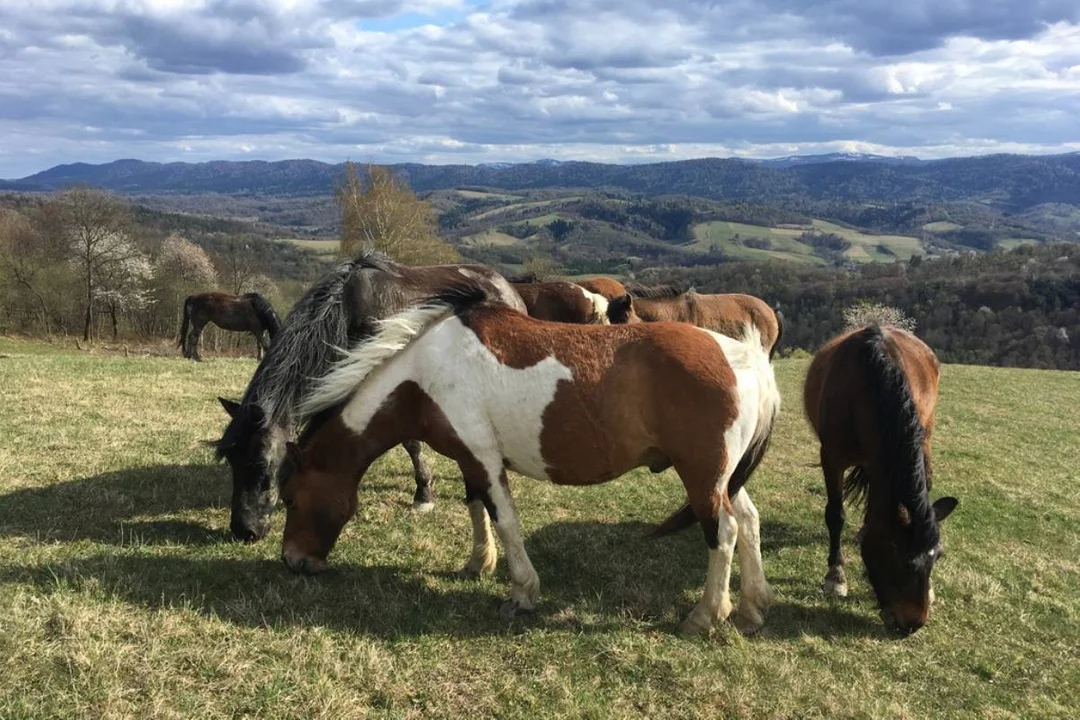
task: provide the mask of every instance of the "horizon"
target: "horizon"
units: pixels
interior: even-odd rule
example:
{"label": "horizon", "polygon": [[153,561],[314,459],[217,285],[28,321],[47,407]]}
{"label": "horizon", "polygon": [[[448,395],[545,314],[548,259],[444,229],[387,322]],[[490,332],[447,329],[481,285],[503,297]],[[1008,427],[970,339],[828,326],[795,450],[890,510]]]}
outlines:
{"label": "horizon", "polygon": [[577,162],[610,165],[643,165],[700,160],[741,160],[755,163],[843,155],[866,156],[865,162],[871,162],[878,158],[893,160],[905,159],[926,163],[947,160],[984,158],[999,155],[1026,157],[1052,157],[1080,154],[1080,150],[1066,150],[1061,152],[1023,153],[999,151],[976,154],[927,158],[909,154],[897,155],[879,155],[875,153],[836,152],[796,154],[770,157],[714,156],[686,157],[675,159],[630,159],[622,161],[601,161],[573,159],[539,158],[521,161],[488,160],[477,162],[417,162],[402,160],[390,163],[380,163],[347,159],[335,161],[309,157],[260,158],[256,157],[207,159],[203,160],[150,160],[134,157],[119,157],[98,162],[89,162],[77,160],[55,164],[18,177],[0,175],[0,182],[18,182],[58,168],[83,165],[94,167],[102,167],[121,162],[135,162],[162,165],[180,164],[187,165],[199,165],[221,162],[245,163],[252,162],[274,163],[281,162],[314,162],[333,167],[350,162],[359,165],[393,165],[416,164],[430,166],[456,166],[477,167],[481,166],[538,164],[548,162],[564,164]]}
{"label": "horizon", "polygon": [[640,0],[389,0],[385,2],[174,0],[44,0],[36,5],[0,4],[0,176],[17,179],[76,160],[94,165],[131,157],[157,162],[306,158],[331,163],[347,158],[380,164],[418,163],[436,165],[553,160],[634,164],[714,157],[756,160],[833,153],[915,156],[927,160],[1000,154],[1046,155],[1080,151],[1080,3],[1058,0],[1036,3],[1007,0],[987,7],[958,0],[914,0],[910,3],[834,0],[807,9],[782,0],[708,2],[678,0],[660,7]]}

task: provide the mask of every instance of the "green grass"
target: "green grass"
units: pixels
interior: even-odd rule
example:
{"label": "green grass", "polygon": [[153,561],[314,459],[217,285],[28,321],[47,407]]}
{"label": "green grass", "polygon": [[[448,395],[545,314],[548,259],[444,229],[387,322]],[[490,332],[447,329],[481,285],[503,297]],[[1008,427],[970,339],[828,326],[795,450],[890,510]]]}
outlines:
{"label": "green grass", "polygon": [[[699,224],[694,227],[695,242],[685,247],[706,253],[715,244],[730,255],[748,260],[777,259],[806,263],[823,264],[823,260],[813,254],[813,248],[798,242],[797,238],[810,229],[838,235],[849,241],[852,245],[844,254],[849,259],[856,262],[888,262],[907,259],[916,254],[923,254],[924,250],[918,238],[898,235],[875,235],[865,233],[822,220],[813,220],[810,226],[789,225],[774,227],[766,227],[726,221],[713,221]],[[773,246],[768,249],[750,248],[735,239],[736,234],[741,238],[759,237],[769,239]],[[879,247],[885,247],[890,252],[883,252]]]}
{"label": "green grass", "polygon": [[962,225],[949,221],[935,221],[923,225],[922,228],[930,232],[942,232],[959,229],[963,227]]}
{"label": "green grass", "polygon": [[340,245],[340,240],[332,238],[323,239],[291,238],[282,241],[291,243],[299,247],[313,251],[319,255],[332,255],[338,252]]}
{"label": "green grass", "polygon": [[360,492],[360,509],[331,558],[335,570],[317,579],[292,576],[278,562],[283,516],[278,512],[270,539],[248,546],[227,542],[229,478],[200,442],[218,436],[225,418],[214,397],[239,395],[254,368],[254,361],[104,357],[3,340],[0,353],[0,718],[232,717],[828,717],[1071,718],[1080,714],[1080,442],[1080,376],[1072,373],[945,366],[935,445],[935,495],[956,494],[962,505],[943,527],[947,555],[934,574],[938,600],[928,627],[904,641],[887,638],[880,628],[848,529],[851,598],[828,601],[819,590],[825,567],[823,495],[815,444],[801,415],[799,390],[807,362],[787,359],[776,365],[786,405],[768,456],[749,487],[761,512],[765,570],[778,595],[764,631],[746,639],[726,624],[707,638],[681,639],[672,630],[700,595],[707,553],[697,531],[652,543],[641,534],[679,504],[682,492],[674,475],[640,472],[594,488],[561,488],[520,478],[512,480],[531,556],[542,579],[542,603],[535,618],[506,622],[497,612],[508,586],[503,562],[495,578],[473,583],[451,577],[469,551],[469,528],[455,468],[437,462],[439,502],[433,513],[419,517],[408,510],[412,483],[406,454],[395,448],[369,472]]}
{"label": "green grass", "polygon": [[476,247],[481,246],[499,246],[522,245],[523,241],[513,236],[498,231],[492,228],[475,234],[464,236],[462,239],[463,245]]}

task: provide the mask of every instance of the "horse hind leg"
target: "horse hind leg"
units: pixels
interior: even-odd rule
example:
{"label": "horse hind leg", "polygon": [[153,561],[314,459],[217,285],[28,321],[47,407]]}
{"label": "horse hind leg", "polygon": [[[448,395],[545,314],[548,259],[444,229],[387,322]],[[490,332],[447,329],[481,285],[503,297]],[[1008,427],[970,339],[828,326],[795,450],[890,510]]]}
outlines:
{"label": "horse hind leg", "polygon": [[824,594],[840,597],[846,597],[848,593],[841,539],[846,517],[843,499],[843,467],[826,455],[822,448],[821,463],[826,487],[827,501],[825,512],[825,519],[829,535],[828,570],[823,582]]}
{"label": "horse hind leg", "polygon": [[186,355],[190,360],[201,361],[202,359],[199,349],[201,338],[205,323],[200,319],[196,318],[192,318],[192,323],[187,340]]}
{"label": "horse hind leg", "polygon": [[736,617],[736,624],[744,634],[750,634],[760,629],[764,623],[764,616],[774,599],[774,594],[764,575],[760,545],[760,522],[758,512],[745,488],[742,488],[731,502],[738,528],[738,548],[741,585],[741,595]]}
{"label": "horse hind leg", "polygon": [[476,494],[482,498],[488,513],[494,522],[496,531],[503,545],[511,578],[510,598],[502,607],[500,613],[505,617],[532,613],[539,599],[540,580],[524,547],[523,538],[505,473],[502,467],[501,458],[493,456],[489,462],[485,462],[487,487]]}
{"label": "horse hind leg", "polygon": [[477,579],[494,571],[498,557],[488,513],[482,498],[472,494],[467,487],[466,500],[472,525],[473,546],[471,556],[458,575],[467,579]]}
{"label": "horse hind leg", "polygon": [[430,512],[434,507],[433,478],[429,463],[425,459],[422,454],[422,444],[417,441],[406,441],[403,445],[412,462],[416,487],[412,505],[412,509],[421,513]]}

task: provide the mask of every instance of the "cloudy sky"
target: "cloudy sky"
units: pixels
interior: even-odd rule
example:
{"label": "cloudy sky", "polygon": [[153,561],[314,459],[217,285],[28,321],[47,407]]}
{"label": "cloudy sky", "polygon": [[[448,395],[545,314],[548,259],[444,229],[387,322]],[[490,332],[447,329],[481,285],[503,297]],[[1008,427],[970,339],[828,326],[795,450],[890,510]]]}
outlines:
{"label": "cloudy sky", "polygon": [[102,162],[128,157],[159,161],[304,157],[330,161],[469,163],[551,158],[630,162],[709,156],[769,157],[840,150],[939,157],[1004,151],[1041,153],[1080,150],[1080,0],[492,0],[0,0],[0,177],[17,178],[62,162]]}

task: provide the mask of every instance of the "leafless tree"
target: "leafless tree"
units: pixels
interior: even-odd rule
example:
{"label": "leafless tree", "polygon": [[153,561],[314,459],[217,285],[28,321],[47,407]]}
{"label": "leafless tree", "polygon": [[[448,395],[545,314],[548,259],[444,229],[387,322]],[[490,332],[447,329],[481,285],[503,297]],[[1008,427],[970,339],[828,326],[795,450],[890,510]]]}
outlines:
{"label": "leafless tree", "polygon": [[416,197],[410,188],[386,167],[368,166],[364,180],[360,178],[354,165],[350,163],[347,167],[345,180],[337,192],[342,225],[340,251],[343,256],[350,256],[364,249],[373,249],[384,253],[396,261],[410,265],[448,263],[460,260],[458,252],[436,234],[435,214],[428,203]]}

